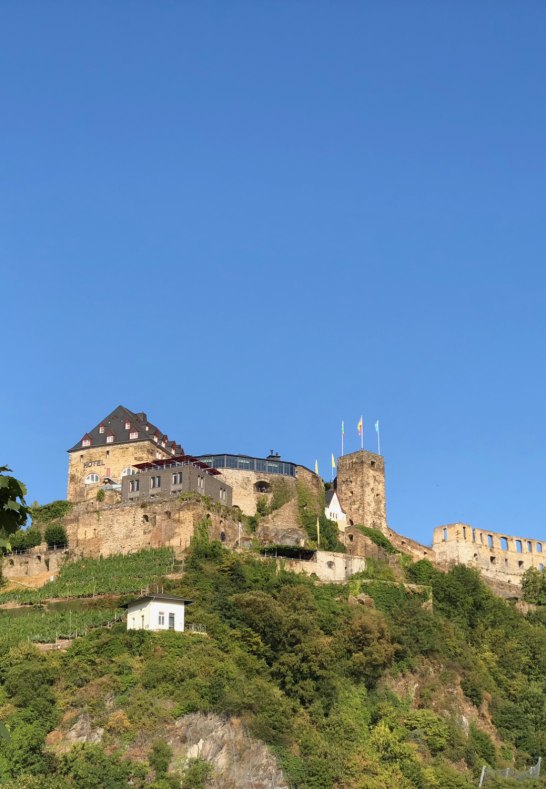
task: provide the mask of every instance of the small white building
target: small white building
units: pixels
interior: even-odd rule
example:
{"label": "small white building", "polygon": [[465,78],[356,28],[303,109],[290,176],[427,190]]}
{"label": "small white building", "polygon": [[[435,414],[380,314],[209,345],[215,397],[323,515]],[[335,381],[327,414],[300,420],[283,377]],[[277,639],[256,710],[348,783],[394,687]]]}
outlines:
{"label": "small white building", "polygon": [[185,606],[193,602],[179,597],[163,594],[150,594],[137,599],[126,604],[127,612],[127,630],[147,630],[152,631],[173,630],[179,632],[183,632],[185,628]]}
{"label": "small white building", "polygon": [[344,532],[347,525],[347,518],[342,508],[335,490],[330,490],[326,492],[325,504],[326,502],[325,511],[325,516],[329,519],[337,523],[338,527],[341,532]]}

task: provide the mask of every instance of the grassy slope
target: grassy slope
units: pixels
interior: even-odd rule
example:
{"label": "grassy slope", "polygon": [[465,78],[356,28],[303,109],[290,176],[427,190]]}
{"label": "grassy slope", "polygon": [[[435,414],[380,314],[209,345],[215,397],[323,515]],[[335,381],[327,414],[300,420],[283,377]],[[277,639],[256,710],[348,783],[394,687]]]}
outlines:
{"label": "grassy slope", "polygon": [[[424,561],[407,569],[407,581],[433,586],[434,612],[422,608],[423,598],[381,579],[390,577],[386,568],[373,566],[374,582],[361,587],[374,600],[376,608],[348,604],[350,587],[324,585],[287,573],[276,574],[274,564],[241,557],[203,539],[197,541],[182,580],[165,582],[171,590],[195,600],[187,618],[207,625],[209,637],[125,632],[123,625],[95,631],[76,641],[66,653],[38,655],[30,644],[14,647],[4,639],[0,648],[0,716],[12,729],[12,742],[0,745],[0,778],[17,780],[23,774],[51,774],[55,786],[125,786],[130,775],[134,786],[151,786],[153,771],[134,762],[118,763],[114,752],[135,756],[135,741],[145,733],[139,757],[155,759],[147,752],[177,717],[195,710],[239,716],[250,732],[273,747],[295,788],[314,789],[450,788],[474,786],[483,761],[499,766],[531,763],[545,748],[546,628],[492,596],[473,572],[460,566],[444,576]],[[106,728],[101,748],[90,746],[70,757],[55,757],[43,748],[46,734],[53,729],[66,730],[83,711],[94,725]],[[141,555],[137,572],[134,557],[114,557],[118,591],[139,590],[147,561],[151,575],[159,575],[157,551]],[[112,591],[108,577],[90,563],[68,566],[74,595],[87,588],[91,567],[103,578],[105,591]],[[475,722],[465,727],[455,700],[464,698]],[[405,677],[418,678],[419,686],[412,698],[402,691]],[[158,779],[154,787],[181,786]],[[100,773],[105,784],[92,783]]]}

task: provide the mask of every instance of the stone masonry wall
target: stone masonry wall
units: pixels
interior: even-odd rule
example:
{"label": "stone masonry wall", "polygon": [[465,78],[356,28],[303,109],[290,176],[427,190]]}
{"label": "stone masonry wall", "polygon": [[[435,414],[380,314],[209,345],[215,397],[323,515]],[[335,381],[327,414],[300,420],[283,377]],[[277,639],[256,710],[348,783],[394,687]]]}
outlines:
{"label": "stone masonry wall", "polygon": [[[95,499],[97,491],[101,486],[103,477],[110,477],[117,483],[121,483],[121,474],[124,469],[131,467],[136,463],[143,462],[159,458],[170,457],[169,453],[165,451],[151,440],[85,448],[69,453],[67,500],[74,502]],[[100,483],[84,484],[85,476],[96,472],[100,479]]]}
{"label": "stone masonry wall", "polygon": [[507,584],[519,586],[524,572],[532,566],[541,571],[546,563],[544,551],[545,547],[541,541],[477,529],[467,524],[457,523],[437,527],[434,531],[433,546],[438,562],[448,566],[455,564],[464,564],[479,569],[484,577]]}
{"label": "stone masonry wall", "polygon": [[77,556],[93,557],[106,556],[117,553],[128,553],[147,548],[172,547],[178,555],[187,548],[198,522],[204,518],[208,518],[210,538],[222,541],[227,547],[234,547],[238,544],[240,529],[238,520],[227,512],[223,514],[214,507],[209,509],[202,502],[193,500],[181,501],[169,497],[151,502],[119,504],[99,508],[91,501],[78,503],[64,519],[71,553]]}
{"label": "stone masonry wall", "polygon": [[34,577],[47,572],[53,575],[57,574],[61,565],[70,553],[67,549],[48,550],[47,546],[45,543],[24,553],[7,554],[3,559],[2,566],[2,574],[5,579],[19,579],[27,577]]}
{"label": "stone masonry wall", "polygon": [[[300,481],[308,486],[318,495],[323,494],[323,484],[321,478],[303,466],[296,466],[296,478],[287,476],[268,473],[226,468],[219,469],[222,477],[232,489],[232,504],[239,507],[244,514],[251,516],[256,514],[257,501],[261,497],[265,497],[270,502],[276,482],[284,481],[288,488],[292,497],[296,497],[296,482]],[[265,484],[269,489],[265,494],[258,487]]]}
{"label": "stone masonry wall", "polygon": [[383,456],[362,450],[357,452],[339,457],[337,469],[337,492],[340,503],[347,516],[349,525],[355,525],[359,524],[378,529],[385,533],[387,532],[385,483],[385,472]]}

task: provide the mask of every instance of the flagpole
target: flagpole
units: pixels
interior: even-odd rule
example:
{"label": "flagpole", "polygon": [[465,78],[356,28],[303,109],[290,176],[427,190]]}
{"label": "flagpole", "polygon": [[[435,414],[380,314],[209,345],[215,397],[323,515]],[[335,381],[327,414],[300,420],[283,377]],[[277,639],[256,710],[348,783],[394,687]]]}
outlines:
{"label": "flagpole", "polygon": [[380,427],[379,420],[376,420],[375,426],[376,426],[377,437],[378,449],[378,455],[381,455],[380,440]]}
{"label": "flagpole", "polygon": [[343,457],[344,453],[344,421],[342,421],[341,426],[341,454]]}
{"label": "flagpole", "polygon": [[364,447],[364,438],[363,421],[363,417],[361,414],[361,448],[363,451]]}

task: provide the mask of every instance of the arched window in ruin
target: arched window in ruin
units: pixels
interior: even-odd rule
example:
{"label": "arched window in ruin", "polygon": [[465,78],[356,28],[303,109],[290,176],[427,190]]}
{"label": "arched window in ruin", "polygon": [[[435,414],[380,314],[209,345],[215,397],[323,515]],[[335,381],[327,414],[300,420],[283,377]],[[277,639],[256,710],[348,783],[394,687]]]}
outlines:
{"label": "arched window in ruin", "polygon": [[487,544],[490,549],[492,549],[494,546],[493,537],[490,533],[488,536],[487,534]]}
{"label": "arched window in ruin", "polygon": [[501,537],[500,540],[501,548],[503,551],[507,551],[508,549],[508,541],[506,537]]}
{"label": "arched window in ruin", "polygon": [[518,539],[515,540],[516,552],[518,553],[522,553],[522,541]]}
{"label": "arched window in ruin", "polygon": [[446,541],[447,541],[448,537],[448,532],[447,528],[444,528],[443,531],[443,540]]}
{"label": "arched window in ruin", "polygon": [[537,542],[536,545],[536,549],[537,553],[542,553],[542,544],[541,542]]}
{"label": "arched window in ruin", "polygon": [[532,545],[531,541],[527,541],[527,552],[532,552]]}

